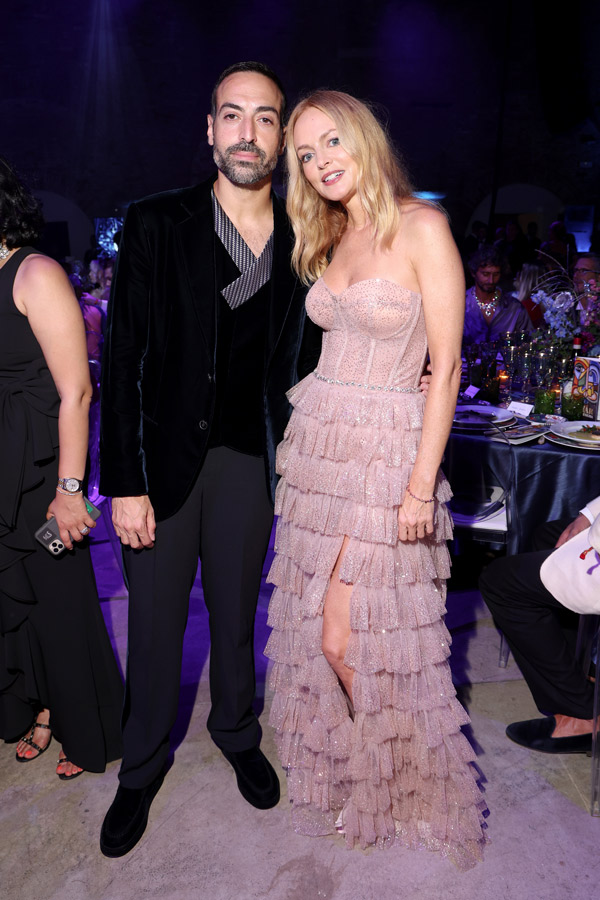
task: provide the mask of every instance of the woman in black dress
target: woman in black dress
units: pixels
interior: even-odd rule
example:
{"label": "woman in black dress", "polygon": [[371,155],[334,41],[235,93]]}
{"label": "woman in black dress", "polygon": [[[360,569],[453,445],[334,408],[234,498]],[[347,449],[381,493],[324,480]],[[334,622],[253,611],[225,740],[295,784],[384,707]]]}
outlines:
{"label": "woman in black dress", "polygon": [[[98,602],[90,554],[84,538],[95,525],[85,506],[82,489],[88,445],[88,414],[91,394],[84,324],[77,300],[61,266],[26,245],[35,240],[43,223],[37,202],[19,181],[9,164],[0,156],[0,737],[7,741],[17,741],[16,760],[29,763],[46,751],[53,735],[62,745],[56,773],[65,781],[85,771],[103,772],[107,762],[119,757],[122,686]],[[50,517],[55,517],[66,552],[54,557],[35,540],[33,533]]]}

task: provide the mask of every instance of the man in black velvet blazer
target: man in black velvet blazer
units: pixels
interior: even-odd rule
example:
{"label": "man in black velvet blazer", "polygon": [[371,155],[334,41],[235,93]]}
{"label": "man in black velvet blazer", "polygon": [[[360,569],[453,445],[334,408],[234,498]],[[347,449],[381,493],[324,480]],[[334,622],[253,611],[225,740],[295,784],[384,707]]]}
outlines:
{"label": "man in black velvet blazer", "polygon": [[271,174],[284,147],[285,94],[277,75],[259,63],[241,63],[226,69],[216,84],[207,128],[219,174],[203,184],[150,197],[130,206],[123,231],[108,318],[102,390],[101,493],[113,498],[113,523],[122,543],[129,586],[129,639],[123,731],[124,750],[119,789],[102,827],[101,850],[110,857],[126,854],[143,835],[151,802],[162,782],[171,729],[177,713],[182,647],[190,594],[199,556],[211,634],[209,732],[236,773],[240,793],[254,806],[267,809],[279,802],[279,780],[260,749],[261,729],[252,707],[255,685],[253,646],[254,619],[262,569],[272,524],[276,450],[291,411],[284,393],[317,363],[320,333],[304,316],[304,290],[291,271],[290,256],[293,238],[283,203],[271,190]]}

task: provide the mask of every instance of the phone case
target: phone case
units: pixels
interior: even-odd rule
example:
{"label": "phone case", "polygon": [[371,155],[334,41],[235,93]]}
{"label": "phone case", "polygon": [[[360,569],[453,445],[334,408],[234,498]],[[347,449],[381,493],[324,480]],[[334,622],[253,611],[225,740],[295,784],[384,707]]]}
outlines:
{"label": "phone case", "polygon": [[[43,546],[53,555],[58,556],[64,551],[65,546],[61,539],[58,527],[55,519],[51,518],[45,522],[35,531],[34,536],[42,546]],[[92,519],[96,520],[100,515],[100,510],[96,507],[86,498],[84,499],[88,513]]]}

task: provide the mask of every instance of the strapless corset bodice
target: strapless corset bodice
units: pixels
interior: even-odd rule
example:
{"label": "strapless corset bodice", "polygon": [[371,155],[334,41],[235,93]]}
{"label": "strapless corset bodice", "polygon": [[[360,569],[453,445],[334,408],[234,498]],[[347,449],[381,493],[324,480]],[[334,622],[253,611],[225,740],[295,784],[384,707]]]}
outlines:
{"label": "strapless corset bodice", "polygon": [[417,388],[427,352],[425,325],[420,295],[386,279],[376,278],[365,279],[351,285],[337,295],[330,290],[323,278],[319,278],[308,293],[306,303],[307,312],[311,319],[324,330],[322,350],[317,372],[324,378],[345,383],[365,384],[393,388]]}

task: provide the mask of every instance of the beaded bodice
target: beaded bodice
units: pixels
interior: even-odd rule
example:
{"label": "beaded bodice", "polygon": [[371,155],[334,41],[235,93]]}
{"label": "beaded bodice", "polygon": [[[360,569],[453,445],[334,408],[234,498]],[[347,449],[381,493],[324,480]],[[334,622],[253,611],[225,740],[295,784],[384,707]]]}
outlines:
{"label": "beaded bodice", "polygon": [[389,390],[417,389],[427,352],[425,325],[420,295],[386,279],[376,278],[365,279],[351,285],[337,295],[328,288],[323,278],[319,278],[308,293],[306,303],[307,312],[311,319],[324,330],[322,350],[317,371],[322,378],[336,382],[376,386]]}

